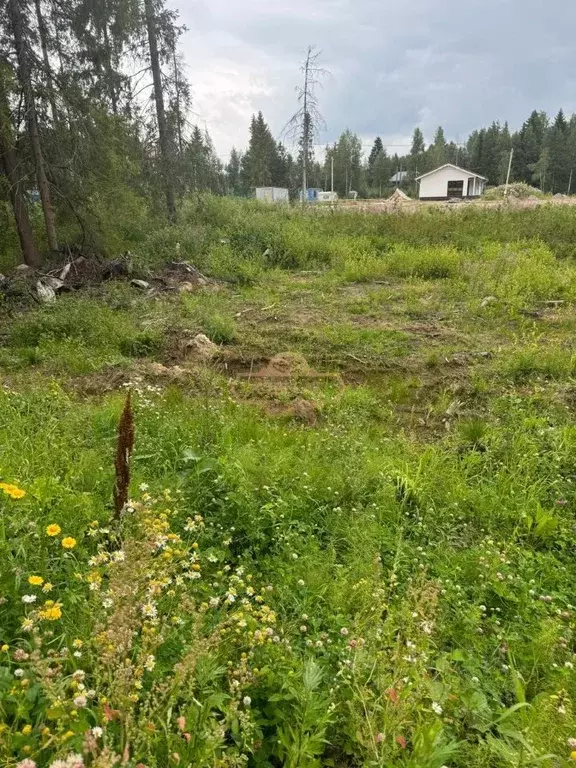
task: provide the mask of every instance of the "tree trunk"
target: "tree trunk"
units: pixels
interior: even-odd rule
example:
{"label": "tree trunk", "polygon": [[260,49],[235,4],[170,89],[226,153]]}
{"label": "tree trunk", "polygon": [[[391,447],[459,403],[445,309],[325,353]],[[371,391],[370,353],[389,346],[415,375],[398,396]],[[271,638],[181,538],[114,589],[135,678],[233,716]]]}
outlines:
{"label": "tree trunk", "polygon": [[0,71],[0,164],[6,175],[9,185],[9,193],[21,247],[23,263],[33,267],[39,267],[42,260],[36,246],[34,234],[30,222],[24,196],[24,184],[25,176],[13,144],[13,132],[10,117],[10,112],[6,93]]}
{"label": "tree trunk", "polygon": [[54,251],[58,249],[58,244],[53,207],[51,202],[49,186],[42,152],[34,94],[32,86],[27,47],[24,38],[24,28],[20,0],[9,0],[10,16],[18,63],[18,77],[23,91],[27,117],[28,132],[33,155],[38,186],[43,209],[46,231],[49,248]]}
{"label": "tree trunk", "polygon": [[105,21],[103,28],[103,37],[106,54],[106,63],[108,86],[109,93],[113,114],[118,116],[118,97],[114,81],[114,73],[112,65],[112,57],[108,32],[107,21]]}
{"label": "tree trunk", "polygon": [[40,40],[46,80],[48,100],[49,102],[54,126],[57,127],[58,123],[58,117],[53,80],[52,71],[49,59],[48,48],[48,35],[46,26],[42,12],[41,4],[41,0],[35,0],[35,6]]}
{"label": "tree trunk", "polygon": [[165,191],[167,209],[169,220],[174,221],[176,217],[176,211],[173,185],[170,176],[170,139],[167,126],[164,104],[156,25],[156,21],[153,4],[153,0],[144,0],[151,67],[152,71],[159,139],[161,162],[161,168]]}

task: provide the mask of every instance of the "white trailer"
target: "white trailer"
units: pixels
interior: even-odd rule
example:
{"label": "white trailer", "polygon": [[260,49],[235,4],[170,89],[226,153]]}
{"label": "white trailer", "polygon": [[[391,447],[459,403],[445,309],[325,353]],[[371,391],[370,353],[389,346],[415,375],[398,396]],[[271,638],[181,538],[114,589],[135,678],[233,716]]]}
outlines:
{"label": "white trailer", "polygon": [[285,188],[271,187],[261,187],[256,189],[256,199],[259,200],[272,203],[289,203],[289,190]]}
{"label": "white trailer", "polygon": [[318,202],[336,202],[338,199],[338,193],[329,191],[319,191],[316,198]]}

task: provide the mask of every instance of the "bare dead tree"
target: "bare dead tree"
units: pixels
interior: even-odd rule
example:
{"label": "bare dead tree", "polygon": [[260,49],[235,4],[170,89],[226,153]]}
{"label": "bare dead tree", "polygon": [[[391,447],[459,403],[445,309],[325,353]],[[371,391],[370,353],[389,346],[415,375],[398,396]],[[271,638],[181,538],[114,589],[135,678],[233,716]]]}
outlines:
{"label": "bare dead tree", "polygon": [[308,165],[313,149],[314,139],[320,130],[325,128],[325,122],[320,112],[315,90],[328,71],[318,65],[321,51],[312,46],[308,46],[306,56],[300,67],[303,77],[303,85],[296,87],[300,107],[290,119],[282,132],[293,140],[297,139],[300,146],[302,178],[302,202],[304,202],[304,195],[307,188]]}

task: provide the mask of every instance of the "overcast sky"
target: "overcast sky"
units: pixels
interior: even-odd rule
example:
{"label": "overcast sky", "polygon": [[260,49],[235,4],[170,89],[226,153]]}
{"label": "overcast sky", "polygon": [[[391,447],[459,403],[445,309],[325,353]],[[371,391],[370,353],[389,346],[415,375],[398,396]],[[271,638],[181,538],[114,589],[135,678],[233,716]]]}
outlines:
{"label": "overcast sky", "polygon": [[181,41],[194,98],[195,121],[209,129],[218,153],[225,156],[233,145],[242,148],[247,145],[250,115],[261,109],[277,139],[296,105],[295,87],[299,81],[298,65],[309,43],[322,49],[322,64],[331,71],[317,95],[328,127],[318,142],[333,142],[346,126],[360,135],[368,146],[378,133],[393,152],[401,152],[415,127],[420,126],[429,142],[437,125],[443,124],[448,139],[463,141],[471,130],[499,119],[516,128],[534,108],[556,113],[561,106],[569,113],[576,110],[576,0],[172,0],[188,30]]}

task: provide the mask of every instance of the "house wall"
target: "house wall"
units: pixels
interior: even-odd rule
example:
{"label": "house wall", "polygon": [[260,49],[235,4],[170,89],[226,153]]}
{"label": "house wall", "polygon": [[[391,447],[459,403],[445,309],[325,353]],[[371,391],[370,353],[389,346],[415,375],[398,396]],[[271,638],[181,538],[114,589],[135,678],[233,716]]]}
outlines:
{"label": "house wall", "polygon": [[467,185],[470,174],[460,170],[452,168],[444,168],[421,179],[420,183],[419,198],[432,199],[436,198],[440,199],[448,197],[447,189],[449,181],[458,181],[462,180],[464,183],[464,197],[467,193]]}

